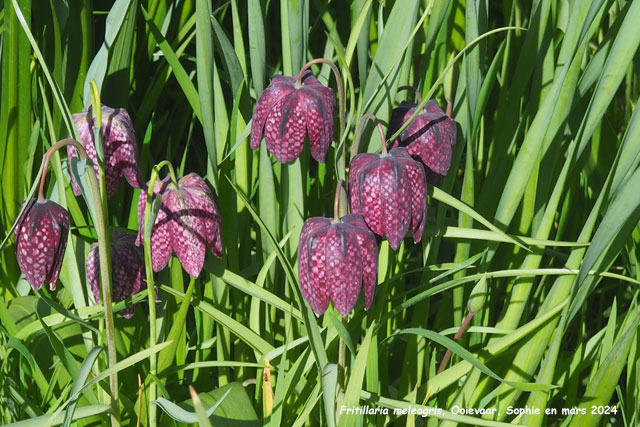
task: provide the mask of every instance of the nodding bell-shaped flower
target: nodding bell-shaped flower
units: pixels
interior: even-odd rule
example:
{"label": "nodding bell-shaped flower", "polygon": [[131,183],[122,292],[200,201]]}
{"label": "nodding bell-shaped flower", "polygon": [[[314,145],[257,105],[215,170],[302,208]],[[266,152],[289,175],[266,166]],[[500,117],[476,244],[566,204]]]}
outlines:
{"label": "nodding bell-shaped flower", "polygon": [[[121,108],[115,109],[103,105],[101,108],[104,154],[105,176],[107,195],[110,198],[115,194],[123,174],[130,186],[141,189],[144,183],[140,169],[137,143],[131,120],[127,111]],[[90,106],[81,113],[74,114],[73,119],[79,134],[82,144],[93,163],[96,176],[98,173],[98,167],[94,136],[95,118],[92,113],[92,107]],[[76,197],[82,193],[72,173],[71,177],[73,190]],[[77,157],[76,149],[68,144],[67,151],[69,166],[71,157]]]}
{"label": "nodding bell-shaped flower", "polygon": [[[426,103],[424,108],[399,136],[393,143],[392,147],[405,146],[411,155],[422,162],[427,169],[427,177],[430,183],[435,184],[440,183],[447,174],[450,168],[452,155],[456,140],[457,129],[454,121],[441,110],[436,100],[432,99]],[[418,105],[404,100],[392,113],[387,134],[387,138],[391,137],[414,113]]]}
{"label": "nodding bell-shaped flower", "polygon": [[345,316],[353,309],[362,288],[364,293],[366,310],[370,307],[374,298],[377,279],[377,246],[375,237],[367,227],[363,217],[357,214],[345,215],[338,220],[321,217],[310,218],[304,222],[299,241],[298,254],[298,270],[302,294],[317,315],[324,314],[331,300],[341,316]]}
{"label": "nodding bell-shaped flower", "polygon": [[69,215],[65,209],[53,201],[42,199],[30,199],[24,213],[20,219],[15,229],[14,235],[16,239],[17,259],[20,269],[34,290],[39,290],[44,284],[49,283],[51,290],[55,290],[66,246],[69,228]]}
{"label": "nodding bell-shaped flower", "polygon": [[391,150],[387,153],[383,148],[383,154],[373,153],[361,153],[354,157],[350,165],[349,180],[350,205],[352,212],[362,214],[369,228],[376,234],[387,238],[392,249],[397,250],[408,230],[412,230],[414,242],[421,241],[427,210],[425,173],[422,164],[412,159],[407,149],[400,147]]}
{"label": "nodding bell-shaped flower", "polygon": [[[118,302],[136,294],[145,289],[144,278],[144,260],[142,250],[135,245],[135,237],[121,232],[113,232],[111,242],[112,280],[112,302]],[[101,294],[99,286],[100,266],[98,243],[92,243],[86,262],[87,279],[90,285],[95,302],[99,304],[101,300]],[[132,317],[138,305],[134,304],[121,311],[122,316],[128,319]]]}
{"label": "nodding bell-shaped flower", "polygon": [[254,110],[251,132],[250,147],[255,150],[259,145],[264,133],[268,150],[281,163],[287,163],[296,159],[302,152],[306,135],[308,135],[312,157],[319,162],[324,162],[329,147],[333,138],[334,126],[335,97],[332,89],[323,85],[314,77],[310,71],[304,71],[300,77],[292,77],[276,75],[261,95]]}
{"label": "nodding bell-shaped flower", "polygon": [[[186,272],[193,277],[198,277],[204,264],[206,248],[219,259],[223,254],[221,231],[221,217],[213,193],[202,178],[194,172],[179,179],[176,186],[169,180],[169,176],[154,185],[154,197],[161,197],[161,205],[156,217],[151,237],[152,266],[154,271],[161,271],[166,265],[174,251]],[[139,231],[137,245],[141,245],[143,237],[145,207],[147,198],[147,192],[142,190],[138,203]]]}

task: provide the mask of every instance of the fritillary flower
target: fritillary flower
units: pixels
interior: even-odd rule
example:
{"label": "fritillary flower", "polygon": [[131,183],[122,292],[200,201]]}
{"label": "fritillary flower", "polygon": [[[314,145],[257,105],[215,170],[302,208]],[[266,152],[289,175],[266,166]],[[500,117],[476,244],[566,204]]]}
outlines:
{"label": "fritillary flower", "polygon": [[261,95],[255,108],[252,123],[250,144],[252,149],[257,149],[264,134],[268,150],[281,163],[288,163],[299,157],[304,147],[305,137],[308,135],[312,157],[319,162],[324,162],[333,137],[334,124],[335,97],[332,89],[323,85],[308,71],[304,71],[297,77],[293,77],[278,75],[274,76],[271,82]]}
{"label": "fritillary flower", "polygon": [[[102,123],[106,188],[108,197],[112,197],[116,191],[123,175],[129,184],[134,188],[142,188],[144,182],[140,170],[137,143],[131,120],[127,111],[121,108],[115,109],[102,105]],[[98,167],[94,136],[95,118],[92,113],[92,107],[90,106],[81,113],[74,114],[73,119],[81,139],[82,144],[93,164],[97,177]],[[73,192],[77,197],[82,193],[73,173],[71,176]],[[76,149],[68,144],[67,151],[69,166],[72,157],[77,157]]]}
{"label": "fritillary flower", "polygon": [[[135,237],[121,232],[114,232],[111,241],[112,283],[112,302],[118,302],[136,294],[145,289],[144,276],[144,260],[142,250],[135,245]],[[92,243],[86,262],[86,269],[87,277],[95,302],[100,304],[101,296],[99,285],[100,265],[98,243]],[[121,311],[122,316],[128,319],[132,317],[135,312],[137,306],[134,304]]]}
{"label": "fritillary flower", "polygon": [[44,284],[48,283],[51,290],[55,290],[63,259],[66,246],[69,227],[69,216],[67,211],[55,202],[39,198],[29,200],[27,208],[17,224],[14,233],[16,239],[17,259],[20,269],[34,290],[39,290]]}
{"label": "fritillary flower", "polygon": [[[202,178],[194,172],[179,179],[176,186],[170,181],[168,177],[161,181],[156,182],[154,186],[154,197],[161,197],[161,205],[156,217],[151,237],[152,266],[154,271],[161,271],[166,265],[174,251],[185,271],[193,277],[198,277],[204,264],[206,249],[219,258],[223,255],[221,231],[221,216],[212,192]],[[147,193],[143,191],[140,196],[138,205],[139,225],[138,245],[142,243],[142,234]]]}

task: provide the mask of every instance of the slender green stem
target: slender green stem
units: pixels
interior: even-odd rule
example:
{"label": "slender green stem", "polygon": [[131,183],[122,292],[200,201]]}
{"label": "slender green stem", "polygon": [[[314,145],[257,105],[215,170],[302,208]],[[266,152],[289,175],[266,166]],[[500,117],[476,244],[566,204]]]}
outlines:
{"label": "slender green stem", "polygon": [[[339,340],[338,355],[338,385],[340,392],[345,392],[345,385],[346,363],[346,344],[343,338],[341,336]],[[347,319],[343,316],[342,321],[346,329],[348,324]]]}
{"label": "slender green stem", "polygon": [[[104,180],[99,184],[93,169],[89,164],[85,172],[88,178],[96,215],[94,219],[98,240],[98,244],[100,264],[101,289],[105,315],[105,324],[108,352],[108,364],[111,369],[117,362],[111,293],[112,276],[110,250],[110,237],[106,221],[107,216],[106,195]],[[68,138],[57,142],[47,151],[43,165],[43,172],[41,178],[39,198],[41,197],[48,163],[53,152],[67,145],[71,145],[78,151],[80,158],[87,160],[88,156],[82,144],[72,138]],[[110,377],[111,419],[112,425],[119,426],[119,403],[117,374],[115,371]],[[102,179],[104,173],[102,168]]]}
{"label": "slender green stem", "polygon": [[[95,117],[94,126],[94,143],[97,155],[98,177],[99,190],[92,185],[93,201],[95,205],[100,200],[99,206],[95,206],[96,218],[96,228],[98,237],[101,277],[101,286],[105,311],[105,324],[107,337],[108,363],[109,369],[117,364],[117,354],[115,344],[115,334],[113,318],[111,294],[112,288],[112,273],[110,235],[108,228],[108,206],[105,173],[101,105],[98,87],[93,78],[90,83],[92,103],[92,113]],[[111,408],[111,426],[120,426],[118,383],[117,372],[110,376]],[[87,175],[93,176],[91,172]]]}
{"label": "slender green stem", "polygon": [[[173,185],[178,185],[174,169],[171,163],[165,160],[154,166],[148,185],[143,228],[144,232],[144,255],[148,296],[149,306],[150,347],[156,345],[157,338],[156,323],[155,284],[153,275],[151,245],[152,225],[149,221],[151,212],[151,205],[153,200],[155,183],[158,178],[159,173],[163,166],[168,167]],[[153,378],[149,383],[148,401],[149,403],[149,426],[153,427],[157,426],[157,416],[156,405],[151,403],[156,400],[157,394],[157,388]],[[154,354],[149,357],[150,365],[150,373],[152,377],[157,376],[157,356]]]}
{"label": "slender green stem", "polygon": [[344,181],[343,180],[339,180],[336,187],[336,190],[334,198],[334,221],[338,221],[340,217],[340,197],[341,189],[343,185]]}

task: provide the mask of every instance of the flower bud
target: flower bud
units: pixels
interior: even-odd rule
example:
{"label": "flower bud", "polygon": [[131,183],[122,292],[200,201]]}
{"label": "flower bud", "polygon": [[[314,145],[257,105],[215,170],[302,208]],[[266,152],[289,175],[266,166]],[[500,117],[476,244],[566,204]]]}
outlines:
{"label": "flower bud", "polygon": [[486,275],[483,275],[482,277],[474,287],[472,291],[468,300],[467,307],[468,311],[473,314],[477,313],[483,309],[486,300],[487,292],[487,282]]}
{"label": "flower bud", "polygon": [[17,259],[20,269],[34,290],[38,290],[46,283],[50,283],[50,290],[55,290],[66,246],[69,228],[69,215],[65,209],[53,201],[30,199],[24,213],[16,227],[14,234],[16,239]]}

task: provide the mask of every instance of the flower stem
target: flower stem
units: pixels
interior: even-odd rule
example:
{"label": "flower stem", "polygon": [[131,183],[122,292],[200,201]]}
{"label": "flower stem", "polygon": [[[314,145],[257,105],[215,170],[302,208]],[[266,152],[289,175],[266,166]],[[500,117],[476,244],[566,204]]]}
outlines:
{"label": "flower stem", "polygon": [[[464,320],[461,325],[457,333],[455,335],[453,340],[458,341],[467,328],[475,313],[469,312]],[[452,351],[448,348],[437,372],[438,375],[444,370],[451,356]]]}
{"label": "flower stem", "polygon": [[[346,344],[341,335],[339,339],[338,358],[338,385],[340,393],[345,391],[345,383],[346,361]],[[346,330],[348,324],[346,318],[342,317],[342,322]]]}
{"label": "flower stem", "polygon": [[334,221],[338,221],[341,216],[341,211],[340,207],[341,203],[341,194],[343,190],[344,192],[344,180],[340,179],[337,184],[334,199]]}
{"label": "flower stem", "polygon": [[363,115],[359,123],[353,143],[351,149],[351,160],[358,154],[360,142],[363,130],[367,120],[371,120],[376,122],[381,138],[382,150],[382,154],[385,155],[387,154],[385,138],[384,131],[381,125],[376,116],[370,113],[368,113]]}
{"label": "flower stem", "polygon": [[[178,185],[174,169],[171,163],[165,160],[154,166],[148,185],[143,227],[144,237],[144,255],[147,287],[149,306],[149,316],[150,346],[156,345],[157,340],[156,321],[155,284],[153,275],[151,245],[152,226],[155,222],[155,218],[150,224],[151,205],[153,200],[155,183],[158,178],[159,173],[163,166],[168,167],[173,185]],[[152,379],[149,383],[148,401],[149,407],[149,427],[155,427],[157,424],[157,416],[156,405],[151,403],[157,399],[157,389],[155,381]],[[150,376],[154,378],[157,374],[157,356],[154,354],[149,357],[150,367]]]}
{"label": "flower stem", "polygon": [[[98,238],[101,280],[102,299],[104,307],[106,336],[108,353],[108,367],[113,367],[117,362],[111,292],[112,276],[110,250],[110,237],[106,221],[107,214],[105,179],[101,179],[101,185],[99,184],[93,169],[89,164],[85,171],[90,186],[95,215],[94,221]],[[89,158],[82,144],[70,137],[56,142],[45,154],[43,169],[40,185],[39,200],[43,197],[44,183],[48,164],[53,153],[62,147],[70,145],[76,149],[83,160]],[[110,377],[111,419],[112,426],[119,426],[119,402],[117,373],[113,372]]]}
{"label": "flower stem", "polygon": [[[103,297],[105,313],[105,325],[107,337],[108,365],[111,369],[117,362],[117,357],[111,295],[112,289],[112,273],[110,235],[107,222],[108,210],[104,157],[102,121],[102,112],[98,86],[92,78],[90,84],[92,103],[92,113],[96,118],[94,122],[94,144],[97,156],[98,178],[99,189],[94,186],[94,180],[90,177],[94,204],[100,201],[99,205],[95,205],[96,219],[96,228],[98,235],[99,252],[101,275],[101,286]],[[118,386],[117,372],[110,376],[111,408],[111,426],[120,426]],[[92,178],[94,175],[89,173]]]}
{"label": "flower stem", "polygon": [[398,88],[397,92],[404,90],[413,91],[415,95],[415,98],[418,104],[421,104],[422,102],[422,98],[420,93],[417,89],[412,86],[408,85],[406,85]]}

